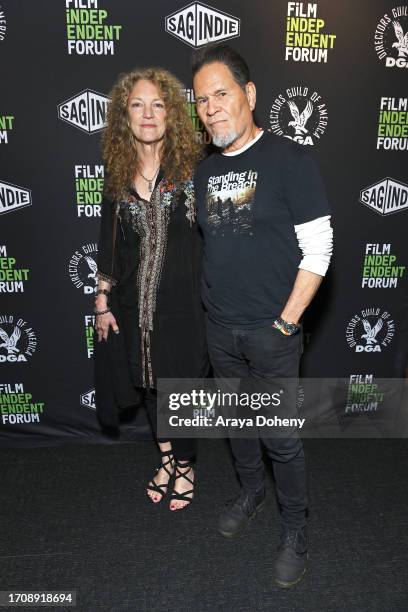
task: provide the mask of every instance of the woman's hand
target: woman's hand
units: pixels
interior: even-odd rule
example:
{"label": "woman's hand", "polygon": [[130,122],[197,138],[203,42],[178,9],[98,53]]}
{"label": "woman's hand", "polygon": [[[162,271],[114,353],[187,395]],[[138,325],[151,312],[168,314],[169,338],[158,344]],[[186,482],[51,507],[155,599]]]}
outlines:
{"label": "woman's hand", "polygon": [[98,337],[98,343],[103,339],[107,341],[110,326],[115,333],[119,333],[119,329],[117,325],[116,320],[111,311],[102,315],[96,315],[95,327]]}
{"label": "woman's hand", "polygon": [[[119,333],[119,329],[117,325],[116,320],[112,313],[110,311],[102,315],[95,315],[95,327],[98,337],[98,341],[99,343],[103,338],[106,342],[109,332],[109,328],[112,327],[112,329],[115,333]],[[95,301],[95,306],[97,311],[103,311],[108,308],[106,295],[100,294],[102,295],[98,295]]]}

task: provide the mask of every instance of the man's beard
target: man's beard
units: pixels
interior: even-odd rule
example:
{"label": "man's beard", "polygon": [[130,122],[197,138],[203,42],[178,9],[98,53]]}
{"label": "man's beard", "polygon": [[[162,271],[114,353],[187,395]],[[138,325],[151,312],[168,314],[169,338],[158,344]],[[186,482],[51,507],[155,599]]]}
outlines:
{"label": "man's beard", "polygon": [[212,141],[213,145],[222,149],[223,149],[229,146],[235,142],[240,135],[236,132],[235,131],[231,131],[231,132],[221,135],[213,135],[212,137]]}

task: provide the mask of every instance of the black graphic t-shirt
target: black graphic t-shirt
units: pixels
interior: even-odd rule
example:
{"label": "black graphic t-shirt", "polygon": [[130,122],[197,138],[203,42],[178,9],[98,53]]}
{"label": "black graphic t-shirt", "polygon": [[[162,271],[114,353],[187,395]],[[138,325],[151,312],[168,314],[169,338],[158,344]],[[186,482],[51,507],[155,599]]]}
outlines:
{"label": "black graphic t-shirt", "polygon": [[217,323],[233,328],[255,328],[269,325],[281,314],[294,284],[302,254],[299,248],[294,227],[330,213],[324,187],[317,166],[305,148],[290,140],[264,132],[253,145],[239,154],[232,156],[215,153],[199,164],[194,181],[199,223],[204,235],[204,251],[202,297],[209,317]]}

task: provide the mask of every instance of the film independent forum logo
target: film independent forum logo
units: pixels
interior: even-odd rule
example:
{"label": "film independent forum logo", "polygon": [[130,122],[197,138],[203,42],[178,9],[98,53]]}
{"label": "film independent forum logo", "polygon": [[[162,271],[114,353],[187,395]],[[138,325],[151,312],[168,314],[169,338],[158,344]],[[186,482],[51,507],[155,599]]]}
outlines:
{"label": "film independent forum logo", "polygon": [[58,105],[58,118],[88,134],[96,133],[102,130],[106,125],[106,115],[107,105],[109,101],[109,97],[89,89],[87,89]]}
{"label": "film independent forum logo", "polygon": [[374,45],[378,56],[382,61],[385,57],[385,63],[386,67],[408,68],[408,5],[394,7],[382,17],[376,28],[374,38]]}
{"label": "film independent forum logo", "polygon": [[279,94],[272,104],[270,114],[270,122],[271,130],[276,134],[293,140],[303,145],[313,145],[319,140],[326,130],[328,119],[326,104],[322,100],[321,96],[315,91],[311,91],[307,86],[296,86],[286,89],[284,93]]}
{"label": "film independent forum logo", "polygon": [[382,311],[382,309],[377,307],[365,308],[359,313],[354,315],[349,322],[346,331],[346,339],[349,346],[355,352],[380,352],[390,344],[394,336],[395,330],[395,325],[388,311]]}
{"label": "film independent forum logo", "polygon": [[239,37],[240,33],[240,19],[222,11],[216,10],[200,2],[194,2],[171,14],[165,18],[165,31],[194,48],[200,47],[208,43],[220,41]]}

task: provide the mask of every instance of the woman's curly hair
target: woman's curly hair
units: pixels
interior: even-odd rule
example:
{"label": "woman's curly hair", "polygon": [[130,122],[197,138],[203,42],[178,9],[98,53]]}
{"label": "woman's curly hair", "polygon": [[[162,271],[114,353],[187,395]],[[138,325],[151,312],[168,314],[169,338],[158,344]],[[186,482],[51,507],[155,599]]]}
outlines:
{"label": "woman's curly hair", "polygon": [[133,181],[138,163],[138,158],[133,135],[128,123],[128,103],[130,94],[135,84],[142,78],[155,84],[164,100],[166,112],[166,127],[163,142],[161,165],[166,181],[185,181],[192,177],[195,165],[202,155],[202,148],[196,140],[192,123],[187,111],[187,104],[182,92],[182,85],[175,76],[165,69],[150,67],[139,69],[120,75],[110,94],[110,101],[107,112],[107,125],[102,138],[102,150],[107,176],[105,189],[108,196],[115,200],[122,198]]}

